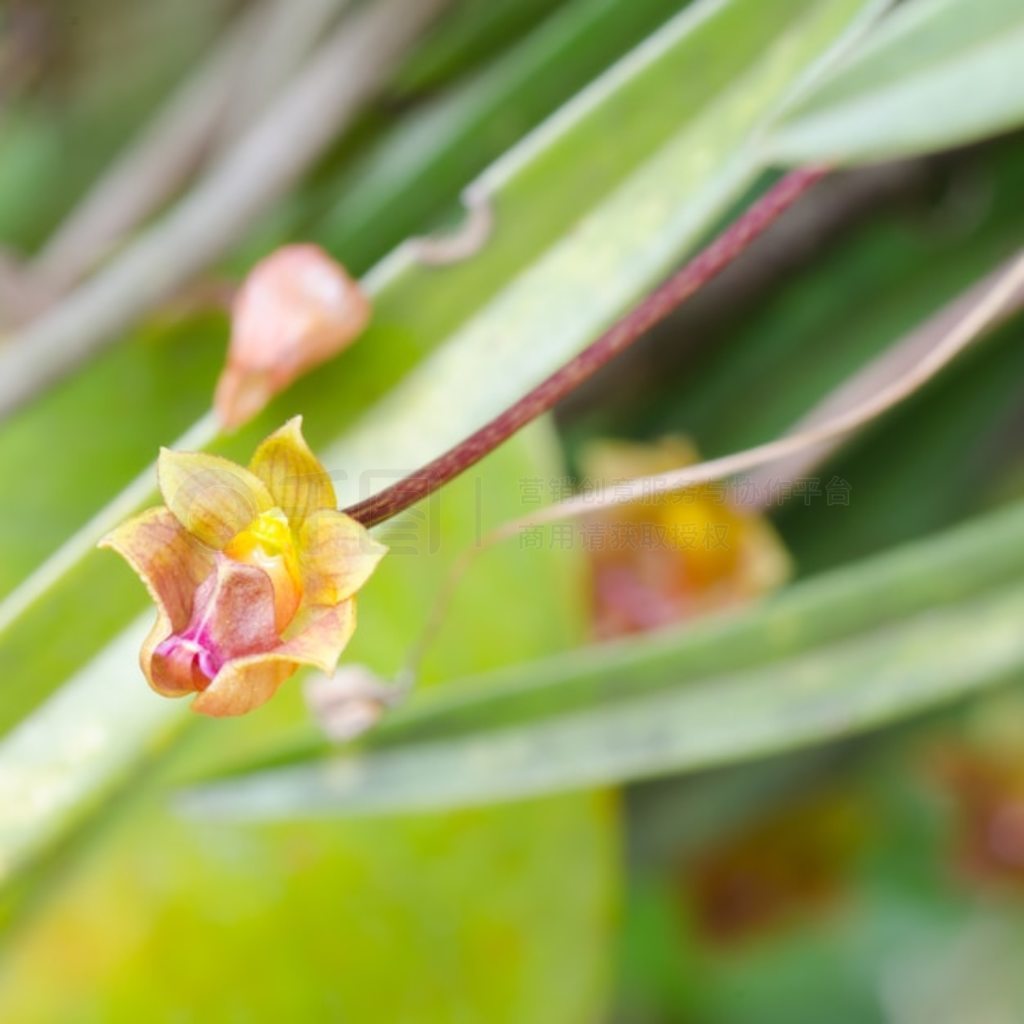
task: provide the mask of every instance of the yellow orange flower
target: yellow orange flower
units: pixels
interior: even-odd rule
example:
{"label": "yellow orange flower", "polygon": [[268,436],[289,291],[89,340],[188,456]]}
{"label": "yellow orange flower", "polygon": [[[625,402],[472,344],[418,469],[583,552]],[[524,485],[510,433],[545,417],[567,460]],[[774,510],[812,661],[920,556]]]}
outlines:
{"label": "yellow orange flower", "polygon": [[331,673],[355,627],[355,596],[386,550],[359,523],[337,510],[332,482],[301,436],[301,419],[296,417],[259,445],[248,469],[213,455],[162,450],[158,464],[159,485],[167,506],[151,509],[118,527],[100,543],[123,556],[145,583],[157,605],[159,615],[139,657],[150,686],[167,697],[196,693],[193,710],[215,716],[242,714],[264,703],[303,664]]}
{"label": "yellow orange flower", "polygon": [[[583,538],[593,568],[594,632],[601,639],[642,632],[685,620],[712,610],[738,604],[779,587],[789,577],[790,565],[786,550],[768,522],[754,512],[738,507],[721,487],[706,485],[675,493],[659,494],[589,515]],[[588,485],[613,490],[619,481],[654,475],[699,461],[695,447],[683,437],[671,436],[649,444],[607,440],[592,442],[583,453],[580,464]]]}
{"label": "yellow orange flower", "polygon": [[713,946],[730,946],[801,922],[828,908],[841,895],[854,858],[866,838],[871,823],[866,808],[853,794],[829,791],[776,811],[713,844],[680,865],[676,880],[681,899],[702,940]]}

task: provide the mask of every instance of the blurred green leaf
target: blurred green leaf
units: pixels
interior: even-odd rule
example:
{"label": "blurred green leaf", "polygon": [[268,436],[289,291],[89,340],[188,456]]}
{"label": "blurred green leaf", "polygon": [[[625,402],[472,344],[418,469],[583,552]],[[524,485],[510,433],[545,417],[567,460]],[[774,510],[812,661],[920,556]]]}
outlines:
{"label": "blurred green leaf", "polygon": [[[683,12],[491,168],[476,183],[477,190],[492,197],[496,224],[485,246],[466,262],[436,268],[414,264],[410,248],[397,250],[394,286],[377,308],[375,326],[351,353],[345,380],[328,367],[307,388],[300,384],[279,407],[317,411],[317,400],[328,395],[334,411],[352,409],[343,442],[329,448],[329,462],[350,474],[343,498],[355,497],[354,476],[367,469],[411,470],[461,439],[468,424],[481,425],[576,353],[663,276],[709,227],[757,171],[756,129],[813,62],[871,5],[845,0],[787,0],[792,18],[782,23],[776,10],[736,0],[731,3],[704,3]],[[364,415],[357,420],[360,403],[346,401],[345,383],[358,381],[353,365],[373,348],[395,358],[397,335],[417,345],[423,357]],[[452,394],[459,394],[459,418],[451,420]],[[690,74],[695,61],[704,69],[699,79]]]}
{"label": "blurred green leaf", "polygon": [[[0,113],[0,237],[8,247],[32,231],[33,223],[39,207],[51,201],[56,188],[61,149],[59,131],[37,112],[18,108]],[[26,202],[26,196],[34,197]]]}
{"label": "blurred green leaf", "polygon": [[[493,237],[470,261],[442,267],[424,266],[404,247],[368,278],[376,305],[374,325],[353,349],[292,389],[253,425],[216,449],[246,459],[256,440],[291,413],[305,413],[307,435],[336,473],[343,503],[433,457],[506,406],[576,352],[667,271],[757,170],[756,129],[793,86],[873,4],[854,0],[784,0],[788,19],[752,0],[703,3],[676,18],[485,174],[478,186],[492,196],[497,218]],[[69,798],[51,803],[34,800],[31,786],[7,806],[0,858],[10,865],[81,817],[82,809],[172,722],[177,710],[151,711],[126,652],[135,644],[137,628],[117,634],[146,604],[135,579],[108,554],[90,550],[104,524],[101,516],[47,569],[0,605],[0,672],[9,683],[0,718],[7,729],[41,704],[40,718],[29,718],[0,747],[0,765],[22,779],[18,764],[32,764],[40,786]],[[55,734],[79,736],[89,701],[98,711],[89,717],[93,736],[116,737],[123,754],[109,752],[109,743],[73,745],[75,761],[46,741]],[[116,515],[127,515],[148,490],[145,481],[117,504]],[[69,677],[68,695],[43,703]],[[26,805],[40,812],[26,823]],[[201,426],[191,444],[206,440]],[[136,697],[120,699],[134,685]]]}
{"label": "blurred green leaf", "polygon": [[804,581],[743,612],[717,616],[689,624],[685,630],[665,632],[576,651],[542,665],[515,667],[477,680],[466,679],[437,693],[423,693],[387,719],[375,735],[384,744],[428,739],[541,720],[699,681],[728,672],[744,672],[880,629],[890,621],[905,619],[1013,582],[1024,572],[1024,507],[1011,507],[917,544],[911,544]]}
{"label": "blurred green leaf", "polygon": [[[447,1024],[463,1013],[483,1022],[585,1024],[599,1017],[608,985],[609,932],[618,891],[617,814],[611,795],[591,794],[469,813],[380,821],[351,828],[324,823],[296,829],[201,826],[183,822],[166,803],[173,779],[230,750],[259,750],[282,724],[309,720],[294,681],[259,716],[220,722],[196,721],[186,737],[156,763],[147,758],[127,799],[109,805],[86,840],[64,850],[58,873],[35,874],[20,894],[31,910],[7,930],[0,984],[0,1019],[21,1024],[202,1020],[344,1020]],[[415,595],[433,591],[459,548],[472,542],[477,529],[519,510],[522,475],[559,471],[554,436],[539,424],[454,485],[449,500],[407,526],[362,607],[353,656],[385,673],[395,658],[395,638],[415,632],[426,610]],[[434,682],[470,665],[479,669],[507,662],[513,637],[523,658],[573,643],[580,630],[580,568],[570,552],[546,552],[530,577],[515,573],[516,553],[511,552],[488,583],[455,611],[457,635],[472,635],[474,644],[448,645],[427,671]],[[116,708],[98,712],[85,700],[76,737],[54,732],[47,737],[73,765],[77,751],[108,740],[108,757],[125,750]],[[187,715],[182,705],[152,699],[138,680],[116,697],[143,711]],[[66,963],[59,986],[46,983],[55,962]],[[89,731],[97,720],[116,724],[110,736]],[[3,782],[21,793],[23,781],[3,772]],[[479,488],[488,498],[482,507],[474,499]],[[559,955],[571,945],[572,963]],[[113,675],[129,678],[115,663]]]}
{"label": "blurred green leaf", "polygon": [[[608,990],[610,932],[618,899],[614,803],[599,793],[454,814],[344,825],[317,822],[301,828],[194,826],[147,799],[127,806],[132,818],[120,820],[67,871],[6,952],[0,995],[3,1019],[21,1024],[139,1024],[173,1024],[181,1020],[266,1022],[331,1020],[404,1024],[446,1024],[461,1019],[500,1024],[587,1024],[601,1018]],[[66,964],[54,985],[54,964]]]}
{"label": "blurred green leaf", "polygon": [[[152,322],[89,367],[23,409],[0,433],[0,477],[18,498],[2,511],[3,536],[0,540],[0,598],[7,594],[93,514],[131,482],[141,467],[149,465],[157,445],[176,435],[208,408],[215,374],[223,357],[226,316],[211,314],[168,323]],[[46,452],[45,466],[39,453]]]}
{"label": "blurred green leaf", "polygon": [[[465,182],[661,21],[676,5],[675,0],[583,0],[544,24],[477,77],[440,97],[428,108],[402,116],[371,151],[346,162],[327,190],[336,197],[334,213],[325,218],[320,202],[298,197],[297,206],[319,209],[304,228],[357,272],[363,270],[410,233],[425,230],[424,217],[454,200]],[[150,322],[20,412],[0,434],[0,479],[19,480],[19,502],[4,512],[4,531],[0,539],[0,595],[7,593],[149,463],[157,446],[178,435],[206,409],[223,359],[227,327],[221,315],[167,319],[159,313]],[[0,136],[0,236],[11,237],[4,229],[6,204],[12,218],[26,215],[25,187],[48,193],[58,191],[35,154],[44,141],[13,127],[42,132],[47,124],[38,119],[6,125]],[[491,25],[495,12],[471,4],[445,29],[461,39],[462,27]],[[264,253],[250,242],[231,260],[244,266]],[[71,443],[84,420],[93,425],[82,444]],[[423,42],[424,53],[433,53],[447,36]],[[38,472],[38,451],[48,451],[48,472]],[[59,157],[58,138],[52,138],[54,161]],[[503,17],[522,17],[509,5]],[[102,465],[89,453],[103,450]]]}
{"label": "blurred green leaf", "polygon": [[490,63],[510,45],[518,41],[561,7],[566,6],[568,0],[465,0],[437,25],[397,75],[393,90],[401,99],[416,93],[442,88],[470,69]]}
{"label": "blurred green leaf", "polygon": [[[1019,201],[1019,183],[1024,172],[1024,137],[1019,134],[917,172],[916,182],[894,201],[883,197],[841,232],[813,248],[806,263],[760,297],[708,324],[681,319],[666,331],[666,342],[679,338],[681,355],[666,346],[658,374],[642,380],[630,400],[607,412],[608,400],[589,422],[576,427],[576,443],[596,432],[654,436],[670,432],[685,432],[709,458],[760,443],[785,432],[819,400],[914,329],[1010,255],[1024,236],[1024,210]],[[852,438],[822,466],[810,472],[822,491],[833,477],[850,483],[851,507],[822,507],[822,499],[791,500],[770,509],[801,574],[814,574],[945,527],[990,506],[997,485],[1008,499],[1014,492],[1003,482],[1014,457],[1013,443],[1024,357],[1019,317],[957,361],[957,366],[880,423]],[[828,206],[828,184],[805,207],[809,217],[816,198]]]}
{"label": "blurred green leaf", "polygon": [[[680,5],[677,0],[577,0],[552,13],[525,38],[472,75],[410,113],[396,129],[349,163],[326,190],[332,198],[327,211],[303,212],[312,234],[352,267],[360,270],[411,233],[421,232],[442,212],[451,215],[460,189],[507,148],[669,17]],[[515,8],[521,16],[529,5],[520,4]]]}
{"label": "blurred green leaf", "polygon": [[[1024,670],[1024,638],[1019,629],[1024,593],[1019,583],[1024,549],[1024,506],[1020,506],[908,549],[802,585],[772,602],[700,628],[513,669],[471,686],[460,707],[455,687],[449,693],[451,719],[460,729],[477,714],[491,727],[463,735],[446,735],[443,709],[430,724],[436,742],[410,742],[314,760],[202,787],[192,793],[188,805],[201,814],[259,819],[466,805],[697,769],[833,739],[899,719],[1004,680]],[[539,703],[552,688],[569,687],[578,706],[564,713],[549,712],[499,729],[488,703],[505,701],[517,686]]]}
{"label": "blurred green leaf", "polygon": [[846,163],[877,160],[961,145],[1007,130],[1024,122],[1024,94],[1016,85],[1024,55],[1024,7],[1016,0],[913,0],[900,6],[870,34],[855,52],[789,112],[771,134],[767,146],[773,156],[796,163],[811,161]]}

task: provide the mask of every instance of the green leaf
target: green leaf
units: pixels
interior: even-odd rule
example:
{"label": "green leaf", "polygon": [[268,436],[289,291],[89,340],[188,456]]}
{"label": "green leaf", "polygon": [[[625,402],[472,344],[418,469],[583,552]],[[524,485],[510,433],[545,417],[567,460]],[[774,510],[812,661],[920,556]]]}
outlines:
{"label": "green leaf", "polygon": [[[895,198],[882,194],[870,209],[861,210],[789,273],[740,308],[720,309],[711,322],[699,318],[700,302],[681,310],[669,328],[678,338],[692,336],[700,343],[664,353],[636,383],[605,400],[575,431],[575,446],[596,433],[647,436],[684,432],[708,458],[761,443],[786,431],[824,396],[899,341],[1003,261],[1024,236],[1024,210],[1019,199],[1024,166],[1024,137],[1014,136],[927,169],[909,170]],[[1006,478],[1015,454],[1003,441],[1020,400],[1018,383],[1024,367],[1019,318],[960,358],[955,368],[874,427],[849,440],[842,451],[813,472],[822,494],[805,502],[798,497],[770,510],[802,575],[816,573],[943,528],[990,507],[996,486],[1009,494]],[[823,507],[828,483],[835,476],[850,483],[851,507]],[[815,221],[817,203],[827,212],[844,188],[839,182],[830,204],[827,185],[802,206],[809,221]],[[956,206],[968,181],[980,203]]]}
{"label": "green leaf", "polygon": [[[496,228],[483,248],[464,263],[428,269],[414,263],[411,248],[399,249],[389,267],[397,276],[377,308],[375,327],[352,353],[352,363],[387,335],[392,355],[398,336],[425,355],[365,415],[349,417],[343,439],[328,449],[329,462],[349,474],[342,499],[357,495],[359,473],[408,471],[437,455],[527,391],[581,349],[668,272],[758,171],[757,129],[798,80],[866,6],[849,0],[784,0],[789,18],[745,0],[699,4],[679,15],[483,175],[475,188],[492,196]],[[349,364],[349,380],[320,373],[315,393],[300,386],[293,393],[315,414],[318,398],[329,397],[336,421],[339,408],[359,410],[362,403],[346,400],[359,378]],[[453,418],[451,395],[459,394],[458,416]],[[695,61],[704,69],[700,77],[691,74]]]}
{"label": "green leaf", "polygon": [[790,162],[852,163],[879,160],[957,146],[1014,128],[1024,122],[1024,94],[1017,84],[1024,55],[1024,7],[1016,0],[917,0],[901,5],[822,83],[785,115],[766,143],[771,156]]}
{"label": "green leaf", "polygon": [[562,7],[572,6],[565,0],[470,0],[462,3],[437,25],[414,55],[405,64],[398,74],[392,88],[402,100],[418,93],[428,93],[442,88],[468,71],[492,64],[510,44],[514,44]]}
{"label": "green leaf", "polygon": [[[647,638],[581,657],[569,656],[505,671],[492,680],[448,690],[449,711],[426,709],[434,742],[413,741],[388,743],[365,752],[341,753],[199,788],[189,796],[188,806],[200,814],[262,819],[330,813],[355,814],[468,805],[698,769],[829,740],[900,719],[1002,681],[1024,670],[1024,588],[1018,583],[1024,561],[1024,505],[941,537],[804,584],[774,601],[700,628]],[[561,712],[516,706],[516,696],[557,703],[559,688],[569,689],[573,706]],[[500,729],[492,703],[504,704],[505,720],[520,721]],[[486,727],[461,734],[476,717]]]}
{"label": "green leaf", "polygon": [[[584,0],[566,6],[480,74],[399,120],[376,145],[347,159],[326,190],[334,198],[326,215],[322,203],[298,200],[311,224],[291,224],[291,236],[307,230],[354,271],[361,271],[412,232],[421,232],[437,209],[454,203],[463,185],[667,16],[676,5],[674,0]],[[86,369],[47,392],[7,423],[0,437],[0,478],[19,481],[19,502],[6,510],[0,545],[0,595],[8,593],[149,462],[158,446],[179,435],[207,408],[222,361],[227,330],[224,315],[207,315],[168,322],[160,315],[92,362]],[[54,192],[38,184],[43,171],[31,157],[36,148],[9,124],[0,136],[0,225],[4,223],[3,202],[11,200],[13,216],[25,213],[23,182],[35,181],[40,192]],[[498,19],[492,6],[471,5],[462,16],[477,28],[505,32],[507,19],[525,16],[517,4],[508,4]],[[81,422],[91,423],[90,446],[105,453],[101,466],[64,440],[77,435]],[[251,239],[231,261],[241,270],[265,252]],[[447,28],[461,41],[463,18],[455,18]],[[38,472],[38,451],[48,452],[47,473]],[[426,41],[424,51],[434,53],[435,40]]]}
{"label": "green leaf", "polygon": [[[686,684],[729,672],[745,671],[871,631],[949,603],[971,599],[989,589],[1009,584],[1024,573],[1024,506],[987,516],[928,541],[910,545],[802,582],[741,613],[716,616],[691,624],[683,632],[670,631],[575,651],[541,665],[515,667],[477,679],[454,682],[438,692],[423,692],[384,721],[376,734],[377,741],[387,745],[448,736],[540,720]],[[313,749],[292,751],[292,756],[309,757]]]}
{"label": "green leaf", "polygon": [[[680,5],[674,0],[580,0],[552,13],[520,43],[415,111],[400,126],[347,165],[328,190],[334,198],[326,212],[305,214],[314,236],[352,267],[361,268],[412,233],[420,232],[441,213],[450,218],[460,190],[502,152],[666,20]],[[530,7],[519,0],[504,13],[525,17]],[[494,28],[502,27],[503,19],[491,18]]]}
{"label": "green leaf", "polygon": [[[325,822],[296,830],[185,823],[167,803],[174,779],[231,750],[261,750],[277,729],[308,718],[294,681],[258,716],[220,722],[196,721],[183,741],[137,768],[130,795],[109,805],[85,841],[64,849],[60,872],[38,875],[24,896],[36,899],[7,931],[0,982],[0,1019],[26,1024],[79,1020],[172,1022],[199,1016],[212,1021],[346,1020],[446,1024],[465,1013],[473,1020],[573,1024],[599,1019],[606,996],[610,934],[619,886],[617,811],[610,794],[592,793],[474,812],[377,821],[352,828]],[[402,530],[401,540],[365,594],[353,657],[385,673],[393,664],[397,638],[415,634],[426,610],[417,595],[435,590],[456,552],[472,541],[477,529],[517,510],[521,477],[559,472],[555,437],[540,423],[482,464],[476,478],[459,478],[448,500]],[[513,639],[520,659],[564,648],[580,635],[580,567],[570,552],[545,552],[530,576],[515,573],[515,551],[502,558],[489,582],[456,610],[453,626],[474,644],[446,644],[427,671],[434,683],[468,666],[478,670],[508,662]],[[84,700],[80,732],[44,736],[70,767],[78,755],[101,743],[111,758],[138,755],[129,746],[138,718],[107,735],[90,731],[120,721],[117,708],[96,712]],[[111,672],[134,685],[121,691],[98,689],[97,698],[127,702],[127,716],[183,706],[153,699],[113,661]],[[62,784],[48,791],[3,774],[4,784],[59,801]],[[77,951],[59,986],[44,982],[69,947]],[[488,497],[482,508],[474,498],[479,487]],[[559,954],[571,945],[571,965]]]}
{"label": "green leaf", "polygon": [[[584,346],[680,259],[757,170],[756,135],[764,120],[830,47],[877,4],[853,0],[782,0],[770,9],[756,0],[708,0],[674,19],[486,173],[478,187],[491,195],[497,220],[493,236],[471,260],[443,267],[424,267],[405,246],[368,277],[376,308],[374,325],[356,347],[291,390],[251,427],[213,448],[246,459],[256,440],[293,412],[304,412],[308,437],[336,472],[342,500],[357,496],[436,455],[515,399]],[[127,652],[136,634],[117,634],[147,603],[135,579],[107,553],[91,550],[102,529],[147,498],[146,478],[80,534],[56,559],[0,605],[0,672],[7,685],[0,726],[8,730],[34,708],[41,710],[0,746],[0,768],[24,779],[16,765],[31,756],[37,778],[74,795],[51,806],[53,821],[27,826],[19,816],[34,800],[31,786],[6,808],[0,862],[19,863],[43,835],[50,844],[80,818],[91,797],[125,773],[132,756],[108,755],[102,742],[70,763],[46,741],[63,729],[74,734],[85,703],[117,709],[95,725],[101,736],[115,735],[126,751],[143,751],[166,729],[173,729],[177,708],[154,711],[93,696],[98,688],[121,694],[138,679],[134,659],[115,657],[105,649],[111,641]],[[188,443],[213,442],[209,424],[199,424]],[[69,697],[45,700],[70,678]],[[79,788],[69,774],[90,782]]]}
{"label": "green leaf", "polygon": [[[602,1019],[607,998],[610,935],[618,902],[618,857],[614,802],[600,793],[452,814],[349,824],[313,823],[297,829],[186,823],[165,806],[148,799],[130,804],[130,815],[85,849],[29,921],[21,923],[5,953],[0,1002],[3,1019],[24,1024],[74,1024],[85,1020],[116,1024],[171,1024],[185,1020],[265,1022],[328,1020],[404,1024],[446,1024],[461,1019],[509,1024],[581,1024]],[[53,984],[54,966],[72,955],[73,965]]]}
{"label": "green leaf", "polygon": [[[3,510],[4,531],[0,541],[0,598],[7,595],[116,493],[130,484],[141,468],[149,465],[159,444],[174,436],[208,408],[227,329],[224,314],[191,317],[186,323],[150,323],[81,372],[42,396],[5,424],[0,440],[0,477],[18,497]],[[92,455],[102,451],[102,464]],[[80,426],[89,424],[87,437]],[[39,453],[47,453],[44,466]]]}

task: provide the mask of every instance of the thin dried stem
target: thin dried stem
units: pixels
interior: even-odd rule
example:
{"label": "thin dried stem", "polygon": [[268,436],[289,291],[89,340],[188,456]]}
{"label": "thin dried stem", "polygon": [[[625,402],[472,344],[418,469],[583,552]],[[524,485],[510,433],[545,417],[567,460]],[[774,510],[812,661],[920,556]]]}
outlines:
{"label": "thin dried stem", "polygon": [[[1004,263],[848,378],[818,403],[790,429],[790,435],[798,435],[828,422],[838,415],[848,412],[879,392],[890,381],[903,375],[924,358],[962,317],[966,315],[1007,271],[1009,264]],[[804,477],[842,446],[850,435],[844,434],[804,449],[789,457],[757,469],[745,477],[748,486],[742,489],[753,496],[750,504],[759,505],[773,500],[782,485]],[[1022,283],[1003,308],[992,328],[1024,308],[1024,283]]]}
{"label": "thin dried stem", "polygon": [[428,618],[398,679],[406,689],[413,686],[425,653],[441,628],[462,579],[482,553],[526,529],[578,517],[613,507],[732,477],[818,447],[873,421],[917,392],[972,343],[1001,320],[1019,304],[1024,283],[1024,249],[945,312],[957,314],[944,320],[944,330],[921,360],[888,385],[858,403],[814,427],[788,437],[723,457],[664,473],[614,484],[610,487],[589,491],[510,521],[487,533],[475,547],[465,548],[457,558],[432,605]]}
{"label": "thin dried stem", "polygon": [[726,456],[668,472],[615,484],[613,488],[585,492],[503,525],[491,536],[496,540],[511,536],[524,528],[567,519],[739,475],[843,437],[875,420],[920,390],[981,335],[1004,317],[1017,301],[1024,284],[1024,250],[1021,250],[961,313],[920,361],[890,383],[854,406],[818,425],[788,436]]}
{"label": "thin dried stem", "polygon": [[381,0],[355,11],[315,53],[305,68],[243,139],[167,216],[125,249],[120,256],[57,307],[0,346],[0,417],[4,416],[117,338],[117,333],[148,309],[170,295],[235,242],[276,198],[289,188],[382,83],[420,33],[445,7],[450,0]]}

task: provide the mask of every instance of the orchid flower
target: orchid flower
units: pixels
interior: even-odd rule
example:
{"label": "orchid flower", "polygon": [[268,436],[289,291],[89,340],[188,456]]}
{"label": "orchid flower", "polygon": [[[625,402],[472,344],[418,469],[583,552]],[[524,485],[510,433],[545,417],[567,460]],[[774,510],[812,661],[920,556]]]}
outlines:
{"label": "orchid flower", "polygon": [[151,686],[163,696],[196,695],[192,710],[214,716],[243,714],[266,702],[284,681],[306,664],[330,674],[356,625],[355,596],[386,551],[361,524],[337,510],[332,480],[306,444],[298,416],[265,440],[256,450],[248,468],[210,454],[161,451],[157,475],[165,506],[154,508],[121,525],[100,543],[122,555],[146,585],[158,608],[157,619],[141,650],[140,665]]}
{"label": "orchid flower", "polygon": [[[734,503],[730,494],[710,484],[679,492],[658,495],[590,514],[583,538],[592,568],[595,636],[603,639],[647,631],[692,618],[711,610],[738,605],[780,587],[792,571],[788,554],[769,522],[755,511]],[[656,474],[700,461],[693,443],[683,437],[669,436],[652,443],[593,441],[580,457],[584,476],[593,484],[614,489],[617,481]]]}

